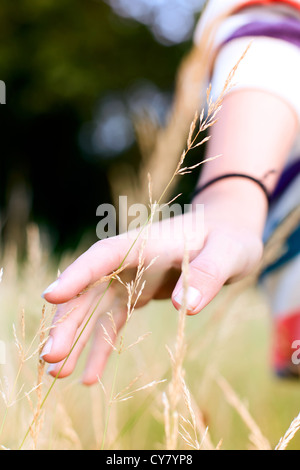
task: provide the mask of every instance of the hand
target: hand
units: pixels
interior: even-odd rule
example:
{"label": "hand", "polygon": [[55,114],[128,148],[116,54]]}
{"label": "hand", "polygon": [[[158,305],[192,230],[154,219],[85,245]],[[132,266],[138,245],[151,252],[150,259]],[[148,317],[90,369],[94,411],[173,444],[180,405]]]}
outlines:
{"label": "hand", "polygon": [[[74,342],[79,335],[101,296],[105,294],[60,373],[60,378],[70,375],[73,371],[80,355],[93,332],[94,338],[82,378],[82,383],[89,385],[97,382],[97,378],[101,376],[112,348],[105,339],[103,326],[113,341],[127,320],[127,299],[126,290],[116,279],[105,293],[109,281],[96,284],[102,278],[117,270],[125,257],[124,270],[119,276],[124,280],[134,278],[143,241],[141,236],[128,252],[137,233],[132,233],[133,237],[119,236],[97,242],[64,271],[60,276],[44,293],[45,300],[58,305],[50,336],[43,352],[43,358],[50,363],[49,373],[55,377],[58,373]],[[209,211],[205,228],[198,226],[198,234],[203,233],[203,237],[193,233],[192,226],[192,213],[175,218],[173,238],[157,240],[154,228],[161,227],[168,222],[164,221],[151,226],[143,252],[145,268],[154,258],[158,258],[142,276],[146,283],[136,308],[143,306],[152,299],[171,298],[175,308],[179,309],[181,305],[183,280],[180,274],[186,241],[183,232],[178,237],[178,227],[185,226],[186,232],[194,236],[193,250],[189,252],[190,260],[187,299],[189,316],[199,313],[218,293],[226,282],[245,276],[256,266],[262,255],[262,243],[259,235],[242,224],[228,211],[227,220],[220,217],[218,211],[211,207]],[[112,322],[105,313],[115,309]]]}

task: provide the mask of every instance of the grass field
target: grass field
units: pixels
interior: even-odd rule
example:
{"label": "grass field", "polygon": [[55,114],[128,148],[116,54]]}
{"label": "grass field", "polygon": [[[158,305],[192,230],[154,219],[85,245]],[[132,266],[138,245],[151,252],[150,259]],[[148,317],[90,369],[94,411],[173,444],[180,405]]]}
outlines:
{"label": "grass field", "polygon": [[[234,298],[229,309],[223,310],[227,287],[201,315],[186,318],[184,340],[185,345],[182,369],[187,391],[180,389],[173,404],[170,398],[170,384],[175,377],[168,348],[174,352],[178,338],[179,315],[170,301],[154,302],[135,312],[128,325],[124,342],[128,345],[134,343],[139,337],[151,332],[145,339],[120,355],[113,353],[100,383],[88,389],[79,383],[83,361],[70,378],[57,381],[42,408],[41,403],[53,379],[45,373],[45,366],[39,359],[40,325],[44,302],[40,295],[43,290],[55,277],[57,270],[66,266],[73,257],[68,255],[60,261],[52,260],[40,241],[38,229],[34,226],[28,230],[28,250],[26,262],[21,266],[17,263],[14,248],[7,249],[2,257],[3,276],[0,288],[1,323],[0,338],[6,349],[6,363],[0,366],[1,389],[0,406],[0,444],[5,448],[18,449],[28,429],[28,435],[22,449],[100,449],[102,445],[106,449],[165,449],[173,431],[177,449],[204,448],[238,449],[265,448],[274,449],[292,421],[300,413],[299,383],[282,381],[274,377],[269,367],[270,323],[268,307],[262,293],[252,287]],[[120,360],[115,389],[115,400],[108,405],[116,360]],[[289,449],[300,449],[300,432],[288,445]],[[45,308],[45,324],[50,322],[52,308],[48,304]],[[168,402],[171,407],[168,427]],[[106,421],[108,426],[103,439]]]}

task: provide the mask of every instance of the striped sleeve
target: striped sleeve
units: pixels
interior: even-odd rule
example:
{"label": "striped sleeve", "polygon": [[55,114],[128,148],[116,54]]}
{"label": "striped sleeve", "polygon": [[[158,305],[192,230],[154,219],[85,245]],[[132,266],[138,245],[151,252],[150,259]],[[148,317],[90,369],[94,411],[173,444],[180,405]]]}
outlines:
{"label": "striped sleeve", "polygon": [[278,95],[290,104],[297,114],[300,124],[300,1],[292,0],[281,1],[275,0],[250,0],[246,1],[230,0],[210,0],[202,16],[195,33],[195,41],[199,42],[203,36],[205,29],[217,19],[222,18],[214,34],[210,82],[212,83],[212,92],[213,98],[219,95],[230,71],[242,55],[248,45],[252,42],[246,57],[239,66],[235,78],[235,89],[248,88],[264,90]]}

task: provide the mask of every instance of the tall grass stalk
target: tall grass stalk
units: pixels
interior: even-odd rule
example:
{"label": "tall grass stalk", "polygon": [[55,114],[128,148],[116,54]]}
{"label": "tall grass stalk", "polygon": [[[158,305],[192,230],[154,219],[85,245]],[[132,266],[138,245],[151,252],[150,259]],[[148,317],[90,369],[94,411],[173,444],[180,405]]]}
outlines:
{"label": "tall grass stalk", "polygon": [[289,444],[294,437],[296,433],[300,430],[300,413],[292,422],[289,427],[285,434],[280,440],[276,447],[275,446],[275,450],[286,450]]}
{"label": "tall grass stalk", "polygon": [[[0,428],[0,438],[3,433],[7,418],[9,408],[17,401],[19,400],[22,389],[17,393],[15,401],[13,398],[16,392],[16,388],[25,363],[40,352],[46,342],[45,337],[45,331],[46,333],[45,324],[46,320],[45,313],[45,306],[42,307],[42,315],[39,328],[26,349],[25,346],[25,313],[24,309],[22,310],[21,321],[21,341],[18,337],[15,325],[13,327],[14,342],[17,349],[20,362],[11,390],[7,395],[2,391],[1,393],[3,397],[5,405],[5,409]],[[37,390],[39,405],[41,402],[41,381],[44,365],[40,360],[38,366],[38,376],[37,385],[32,388],[29,392],[25,393],[25,396],[29,399],[32,392]],[[39,345],[32,351],[35,341],[39,336]]]}

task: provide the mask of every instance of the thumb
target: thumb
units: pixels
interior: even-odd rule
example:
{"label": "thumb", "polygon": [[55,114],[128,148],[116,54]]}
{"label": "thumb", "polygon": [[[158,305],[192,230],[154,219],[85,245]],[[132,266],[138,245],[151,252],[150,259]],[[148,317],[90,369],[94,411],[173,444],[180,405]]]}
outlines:
{"label": "thumb", "polygon": [[[191,315],[199,313],[202,309],[208,305],[219,292],[225,283],[230,279],[249,272],[249,261],[244,244],[239,242],[229,234],[214,234],[208,236],[204,247],[198,256],[189,264],[188,275],[188,288],[186,294],[187,313]],[[182,304],[184,295],[183,282],[183,275],[181,275],[173,292],[172,299],[174,305],[178,310]]]}

